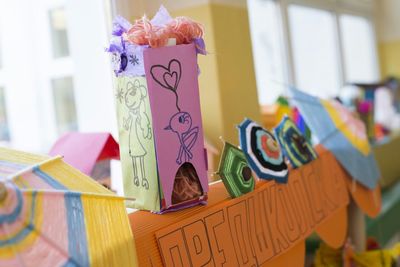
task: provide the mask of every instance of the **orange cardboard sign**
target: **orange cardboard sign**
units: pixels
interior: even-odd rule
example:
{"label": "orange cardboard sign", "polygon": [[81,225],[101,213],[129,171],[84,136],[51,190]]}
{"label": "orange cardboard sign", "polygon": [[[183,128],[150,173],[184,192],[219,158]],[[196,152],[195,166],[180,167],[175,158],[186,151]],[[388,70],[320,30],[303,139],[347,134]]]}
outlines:
{"label": "orange cardboard sign", "polygon": [[378,184],[374,190],[370,190],[348,176],[346,180],[347,184],[348,190],[359,208],[367,215],[372,218],[376,217],[380,213],[381,207],[381,190]]}
{"label": "orange cardboard sign", "polygon": [[297,246],[320,225],[342,210],[347,206],[349,199],[343,172],[331,153],[326,152],[323,156],[299,169],[291,170],[288,184],[277,184],[273,182],[260,182],[254,191],[241,197],[225,201],[203,209],[193,215],[155,232],[156,239],[163,264],[167,266],[250,266],[263,265]]}
{"label": "orange cardboard sign", "polygon": [[[359,208],[367,215],[372,218],[376,217],[379,213],[381,209],[381,189],[379,184],[372,190],[371,190],[364,186],[359,183],[348,174],[344,168],[340,166],[341,171],[344,173],[345,179],[347,186],[349,192]],[[317,145],[316,148],[317,152],[321,155],[329,151],[321,145]]]}
{"label": "orange cardboard sign", "polygon": [[221,182],[210,185],[208,206],[199,206],[160,216],[143,211],[130,214],[130,221],[136,244],[139,266],[197,266],[201,265],[210,266],[249,266],[254,265],[265,266],[304,266],[305,240],[304,239],[314,231],[331,247],[340,247],[345,240],[347,229],[347,206],[349,202],[349,190],[357,204],[367,215],[374,216],[379,212],[381,204],[379,187],[372,191],[356,184],[352,184],[352,179],[336,160],[332,154],[321,146],[317,146],[319,158],[311,163],[290,172],[288,185],[271,182],[259,181],[254,191],[236,199],[231,199]]}

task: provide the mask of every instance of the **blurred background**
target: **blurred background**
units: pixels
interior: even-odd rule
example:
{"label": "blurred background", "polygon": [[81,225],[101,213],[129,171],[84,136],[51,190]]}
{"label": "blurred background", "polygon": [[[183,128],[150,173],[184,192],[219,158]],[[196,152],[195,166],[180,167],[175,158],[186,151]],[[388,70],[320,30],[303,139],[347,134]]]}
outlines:
{"label": "blurred background", "polygon": [[236,130],[234,126],[245,116],[258,120],[268,121],[268,107],[291,85],[324,98],[338,96],[345,85],[351,83],[371,84],[381,82],[390,76],[400,75],[400,20],[397,14],[400,9],[400,2],[396,0],[285,0],[183,1],[95,0],[39,0],[35,1],[25,0],[8,1],[0,0],[0,140],[5,145],[20,149],[37,152],[47,152],[56,139],[68,131],[96,132],[101,131],[111,132],[117,138],[115,113],[113,99],[113,75],[111,71],[109,57],[104,51],[109,39],[112,19],[116,14],[121,14],[132,21],[145,13],[151,17],[162,3],[174,15],[184,15],[192,17],[205,25],[207,48],[210,54],[199,59],[202,72],[200,82],[203,117],[207,139],[215,146],[220,147],[217,137],[222,136],[231,141],[236,142]]}

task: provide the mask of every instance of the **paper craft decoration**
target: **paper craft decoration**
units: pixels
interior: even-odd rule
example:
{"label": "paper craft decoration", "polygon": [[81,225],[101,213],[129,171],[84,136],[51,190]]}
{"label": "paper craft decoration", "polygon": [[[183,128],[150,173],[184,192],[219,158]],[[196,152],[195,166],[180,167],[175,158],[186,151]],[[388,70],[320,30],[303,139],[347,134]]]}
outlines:
{"label": "paper craft decoration", "polygon": [[146,78],[141,77],[118,76],[116,83],[116,97],[117,117],[119,129],[120,154],[122,167],[124,194],[136,198],[135,203],[128,203],[128,206],[140,209],[154,210],[156,211],[160,210],[160,200],[157,169],[152,122],[152,115],[148,93]]}
{"label": "paper craft decoration", "polygon": [[319,142],[332,152],[343,166],[355,180],[359,181],[363,185],[371,189],[375,188],[380,175],[379,170],[367,137],[365,127],[361,121],[357,119],[345,108],[339,103],[335,101],[323,100],[293,88],[290,91],[292,98],[293,104],[297,106],[312,132],[319,140]]}
{"label": "paper craft decoration", "polygon": [[245,119],[239,126],[239,135],[240,145],[252,170],[256,173],[259,178],[264,179],[271,180],[273,179],[280,183],[286,183],[288,175],[288,167],[285,162],[283,154],[275,137],[269,132],[254,122],[249,119]]}
{"label": "paper craft decoration", "polygon": [[[346,236],[348,223],[333,225],[329,222],[335,221],[338,214],[345,212],[344,221],[347,222],[347,207],[349,203],[349,195],[345,182],[348,176],[331,152],[325,150],[317,159],[302,167],[291,171],[287,184],[281,184],[260,180],[253,191],[236,198],[231,198],[225,188],[223,183],[217,182],[210,185],[209,200],[209,205],[202,207],[195,207],[179,212],[179,216],[166,216],[159,220],[157,215],[147,212],[139,211],[129,215],[133,233],[136,238],[139,266],[205,266],[209,265],[218,266],[304,266],[304,240],[316,231],[321,238],[331,246],[330,239],[334,239],[338,236]],[[326,229],[320,230],[321,226],[332,226]],[[295,248],[300,245],[300,249]]]}
{"label": "paper craft decoration", "polygon": [[[142,47],[142,57],[137,57],[144,69],[145,76],[140,76],[133,72],[118,72],[116,91],[116,103],[118,116],[120,143],[120,150],[122,163],[125,195],[136,198],[135,203],[130,203],[130,207],[161,212],[175,210],[194,205],[205,203],[207,198],[208,184],[205,150],[199,98],[197,55],[197,45],[193,42],[189,44],[162,47],[156,48]],[[113,53],[122,57],[123,53],[115,49]],[[121,39],[123,44],[122,49],[130,44]],[[165,9],[160,9],[164,18],[167,14]],[[157,25],[161,24],[158,17]]]}
{"label": "paper craft decoration", "polygon": [[48,158],[7,149],[0,148],[0,266],[138,266],[135,246],[124,204],[124,200],[72,167],[63,162],[61,157]]}
{"label": "paper craft decoration", "polygon": [[305,122],[298,109],[297,108],[293,108],[292,117],[291,117],[293,121],[296,125],[300,131],[306,138],[309,142],[311,139],[311,132],[309,128]]}
{"label": "paper craft decoration", "polygon": [[317,155],[315,151],[312,146],[301,133],[300,131],[294,123],[289,117],[285,116],[278,126],[274,129],[276,137],[285,155],[288,159],[293,167],[293,168],[297,168],[303,165],[308,163],[317,158]]}
{"label": "paper craft decoration", "polygon": [[244,154],[241,150],[226,142],[225,142],[222,156],[220,161],[218,173],[222,179],[223,182],[227,190],[232,198],[235,198],[250,192],[254,190],[255,181],[252,175],[252,171],[248,165]]}
{"label": "paper craft decoration", "polygon": [[104,185],[110,186],[111,183],[110,178],[110,160],[113,159],[119,160],[119,146],[110,133],[90,133],[70,132],[58,139],[51,149],[49,153],[50,156],[55,156],[59,155],[63,156],[63,160],[87,175],[88,175]]}

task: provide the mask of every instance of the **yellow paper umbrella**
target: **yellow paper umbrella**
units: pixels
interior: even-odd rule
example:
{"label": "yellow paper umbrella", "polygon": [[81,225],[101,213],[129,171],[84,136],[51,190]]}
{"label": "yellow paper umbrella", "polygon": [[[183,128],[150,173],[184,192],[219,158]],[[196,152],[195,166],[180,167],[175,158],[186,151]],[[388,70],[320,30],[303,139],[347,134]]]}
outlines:
{"label": "yellow paper umbrella", "polygon": [[0,266],[132,266],[136,266],[136,254],[134,242],[124,204],[124,198],[119,197],[99,184],[62,161],[61,157],[49,158],[6,149],[0,148]]}

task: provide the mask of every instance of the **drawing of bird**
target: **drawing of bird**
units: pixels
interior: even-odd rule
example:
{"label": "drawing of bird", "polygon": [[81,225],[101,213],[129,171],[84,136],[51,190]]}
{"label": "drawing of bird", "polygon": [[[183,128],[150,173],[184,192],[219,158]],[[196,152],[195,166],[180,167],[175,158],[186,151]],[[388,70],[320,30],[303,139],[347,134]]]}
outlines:
{"label": "drawing of bird", "polygon": [[182,157],[184,157],[184,161],[190,161],[193,157],[191,150],[197,139],[199,131],[198,127],[192,127],[192,118],[188,112],[178,112],[171,117],[169,124],[164,130],[169,130],[177,134],[178,138],[180,142],[180,147],[176,161],[177,164],[182,164]]}

